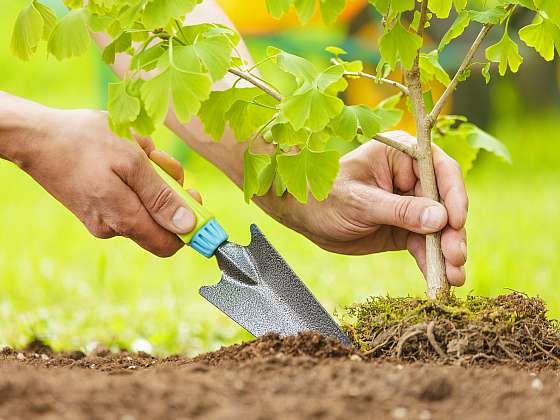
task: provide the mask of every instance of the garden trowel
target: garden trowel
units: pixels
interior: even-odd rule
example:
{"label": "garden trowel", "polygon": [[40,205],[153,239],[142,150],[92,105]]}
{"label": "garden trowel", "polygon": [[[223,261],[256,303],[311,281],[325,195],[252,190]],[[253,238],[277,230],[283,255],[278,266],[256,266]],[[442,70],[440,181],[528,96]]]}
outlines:
{"label": "garden trowel", "polygon": [[294,335],[303,331],[315,331],[327,336],[335,337],[346,345],[351,345],[348,338],[331,317],[268,241],[256,225],[251,225],[251,243],[246,247],[228,241],[228,235],[208,210],[203,207],[172,178],[158,167],[154,165],[160,175],[187,203],[196,215],[197,225],[191,233],[179,236],[183,241],[201,254],[209,258],[215,256],[222,273],[221,281],[212,286],[202,286],[199,291],[203,297],[256,337],[275,332],[283,336]]}

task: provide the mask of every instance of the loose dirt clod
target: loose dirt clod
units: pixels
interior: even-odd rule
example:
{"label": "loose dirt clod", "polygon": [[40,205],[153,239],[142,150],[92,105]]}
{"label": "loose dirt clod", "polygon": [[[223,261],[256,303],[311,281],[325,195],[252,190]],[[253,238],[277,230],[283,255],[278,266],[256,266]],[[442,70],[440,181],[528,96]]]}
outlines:
{"label": "loose dirt clod", "polygon": [[279,335],[275,333],[271,333],[259,338],[254,341],[222,348],[216,352],[202,354],[193,360],[197,362],[202,361],[207,363],[212,366],[224,363],[233,362],[240,362],[252,359],[263,358],[271,356],[283,355],[292,357],[303,356],[307,356],[318,359],[327,359],[348,358],[352,356],[360,357],[354,349],[343,346],[339,341],[333,338],[323,336],[314,332],[303,332],[297,335],[283,338]]}
{"label": "loose dirt clod", "polygon": [[413,298],[374,297],[362,304],[353,305],[347,308],[347,315],[351,319],[345,321],[345,329],[358,349],[367,357],[414,361],[430,361],[466,364],[476,363],[485,364],[493,362],[504,363],[537,363],[544,365],[560,366],[560,329],[557,322],[549,320],[546,315],[546,306],[540,298],[530,298],[518,293],[491,298],[470,296],[465,299],[453,297],[446,303],[436,302]]}

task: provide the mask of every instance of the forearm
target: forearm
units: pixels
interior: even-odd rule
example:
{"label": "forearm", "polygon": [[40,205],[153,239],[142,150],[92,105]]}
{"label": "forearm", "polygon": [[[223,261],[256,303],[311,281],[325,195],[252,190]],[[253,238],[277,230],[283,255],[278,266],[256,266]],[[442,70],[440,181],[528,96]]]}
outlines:
{"label": "forearm", "polygon": [[28,156],[32,155],[37,147],[37,142],[41,142],[42,138],[41,134],[44,130],[49,115],[51,110],[48,108],[33,102],[0,91],[0,157],[13,162],[19,166],[24,166]]}

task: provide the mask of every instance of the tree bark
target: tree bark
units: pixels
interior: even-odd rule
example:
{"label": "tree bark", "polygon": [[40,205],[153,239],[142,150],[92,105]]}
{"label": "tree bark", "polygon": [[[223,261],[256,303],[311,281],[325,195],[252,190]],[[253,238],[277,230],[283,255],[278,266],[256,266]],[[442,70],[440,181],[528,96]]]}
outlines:
{"label": "tree bark", "polygon": [[[420,77],[420,73],[417,60],[412,70],[406,72],[406,82],[409,90],[416,123],[417,139],[417,161],[421,185],[424,196],[438,202],[440,199],[434,167],[431,143],[431,123],[425,107]],[[446,276],[445,263],[441,243],[441,233],[426,235],[426,274],[428,299],[447,299],[449,295],[449,284]]]}

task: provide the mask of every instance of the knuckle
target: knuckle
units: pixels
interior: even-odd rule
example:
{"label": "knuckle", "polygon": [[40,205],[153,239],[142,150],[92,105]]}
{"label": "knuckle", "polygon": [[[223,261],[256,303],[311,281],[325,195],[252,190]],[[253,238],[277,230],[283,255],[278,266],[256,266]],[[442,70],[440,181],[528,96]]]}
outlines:
{"label": "knuckle", "polygon": [[412,205],[412,200],[408,198],[400,198],[394,207],[394,218],[400,226],[406,225],[410,225],[411,223],[410,217],[411,213]]}
{"label": "knuckle", "polygon": [[156,192],[153,198],[148,205],[151,212],[157,213],[169,207],[173,204],[174,200],[174,193],[169,187],[163,186]]}

